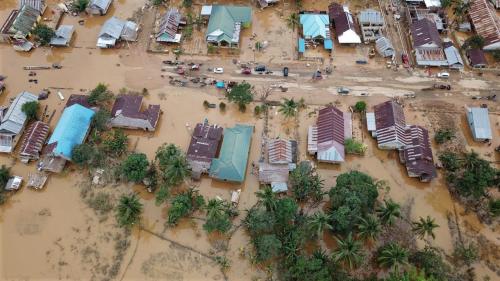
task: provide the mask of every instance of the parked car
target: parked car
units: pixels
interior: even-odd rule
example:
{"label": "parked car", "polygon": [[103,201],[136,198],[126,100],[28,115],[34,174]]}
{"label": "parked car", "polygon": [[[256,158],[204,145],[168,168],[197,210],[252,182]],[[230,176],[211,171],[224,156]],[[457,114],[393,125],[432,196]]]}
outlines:
{"label": "parked car", "polygon": [[224,71],[222,67],[217,67],[215,68],[214,68],[213,72],[217,74],[222,74]]}
{"label": "parked car", "polygon": [[437,77],[440,78],[449,78],[450,74],[447,72],[441,72],[437,74]]}
{"label": "parked car", "polygon": [[338,89],[337,87],[337,92],[342,95],[347,95],[350,91],[351,90],[345,87],[339,87]]}
{"label": "parked car", "polygon": [[252,73],[250,68],[243,68],[241,72],[241,74],[245,74],[248,75]]}
{"label": "parked car", "polygon": [[283,75],[284,77],[288,77],[289,69],[288,67],[284,67],[283,70]]}
{"label": "parked car", "polygon": [[257,72],[265,72],[266,70],[266,66],[264,65],[259,65],[257,66],[253,69]]}

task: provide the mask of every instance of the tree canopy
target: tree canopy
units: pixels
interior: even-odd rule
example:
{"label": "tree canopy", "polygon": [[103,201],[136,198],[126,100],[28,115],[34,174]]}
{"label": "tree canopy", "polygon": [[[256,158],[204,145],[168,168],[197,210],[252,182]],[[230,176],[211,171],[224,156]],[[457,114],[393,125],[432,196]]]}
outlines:
{"label": "tree canopy", "polygon": [[53,37],[55,36],[55,31],[51,28],[43,24],[38,24],[33,31],[33,33],[41,45],[48,45]]}
{"label": "tree canopy", "polygon": [[101,109],[96,112],[92,118],[91,125],[94,129],[100,132],[104,132],[104,131],[108,130],[108,125],[111,115],[109,111],[105,109]]}
{"label": "tree canopy", "polygon": [[22,112],[26,115],[28,121],[37,119],[37,113],[39,108],[39,104],[38,101],[31,101],[23,104],[21,108]]}
{"label": "tree canopy", "polygon": [[139,222],[143,207],[143,206],[136,194],[129,195],[122,195],[120,198],[119,203],[117,207],[117,213],[116,217],[119,225],[123,227],[129,227],[133,225],[138,222]]}
{"label": "tree canopy", "polygon": [[167,225],[176,225],[180,219],[187,216],[195,211],[200,209],[205,205],[205,201],[202,195],[199,194],[198,190],[191,188],[187,190],[178,194],[172,198],[170,207],[168,210]]}
{"label": "tree canopy", "polygon": [[290,182],[292,190],[293,195],[296,200],[304,202],[310,200],[317,202],[321,201],[324,195],[322,190],[323,182],[319,176],[314,171],[311,166],[309,162],[304,161],[298,164],[295,170],[291,172],[290,177]]}
{"label": "tree canopy", "polygon": [[99,105],[104,103],[112,99],[113,98],[113,94],[112,92],[108,90],[108,88],[105,84],[101,83],[100,83],[92,90],[91,90],[87,100],[89,104],[94,105]]}
{"label": "tree canopy", "polygon": [[122,173],[125,178],[130,181],[137,182],[141,182],[145,178],[149,164],[148,160],[146,155],[142,153],[134,153],[129,155],[122,165]]}
{"label": "tree canopy", "polygon": [[234,103],[238,105],[240,110],[243,111],[246,109],[246,105],[247,105],[253,101],[253,98],[254,94],[253,94],[251,85],[245,82],[244,82],[235,86],[226,94],[229,101]]}

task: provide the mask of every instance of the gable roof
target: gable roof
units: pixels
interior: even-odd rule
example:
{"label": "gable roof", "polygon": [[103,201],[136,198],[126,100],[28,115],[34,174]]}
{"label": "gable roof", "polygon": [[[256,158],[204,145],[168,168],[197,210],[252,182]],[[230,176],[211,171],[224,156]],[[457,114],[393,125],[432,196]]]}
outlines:
{"label": "gable roof", "polygon": [[243,182],[245,178],[247,162],[249,154],[251,142],[251,138],[253,133],[254,126],[237,124],[235,127],[225,129],[224,136],[219,158],[212,159],[210,170],[210,176],[220,180],[236,182]]}
{"label": "gable roof", "polygon": [[428,181],[437,176],[436,169],[434,165],[432,151],[428,132],[424,127],[413,125],[407,128],[406,131],[408,141],[407,144],[402,152],[402,159],[410,176],[415,177],[419,177],[423,181]]}
{"label": "gable roof", "polygon": [[484,54],[484,51],[480,49],[469,49],[471,50],[467,50],[467,55],[470,61],[470,63],[474,68],[474,66],[478,66],[487,65],[487,61]]}
{"label": "gable roof", "polygon": [[50,129],[48,124],[41,121],[36,121],[31,124],[27,129],[25,134],[23,138],[22,145],[20,151],[20,156],[33,156],[38,157],[41,150],[49,133],[49,129]]}
{"label": "gable roof", "polygon": [[472,132],[474,139],[492,139],[492,135],[489,118],[488,113],[488,108],[472,107],[467,109],[467,114],[468,122]]}
{"label": "gable roof", "polygon": [[107,11],[112,1],[113,0],[91,0],[89,4],[89,6],[93,6],[102,9],[103,11]]}
{"label": "gable roof", "polygon": [[462,68],[464,64],[460,54],[457,48],[456,48],[453,45],[446,47],[444,50],[445,55],[448,62],[449,66],[453,68],[454,67]]}
{"label": "gable roof", "polygon": [[158,41],[170,42],[175,40],[175,39],[181,19],[181,15],[178,9],[172,7],[168,12],[164,14],[160,20],[158,33],[157,31],[156,36]]}
{"label": "gable roof", "polygon": [[198,123],[195,128],[193,132],[188,150],[186,155],[188,161],[197,161],[206,162],[210,163],[216,155],[219,145],[222,139],[223,129],[222,127],[215,125],[211,125],[207,122],[205,123]]}
{"label": "gable roof", "polygon": [[211,14],[209,20],[207,28],[206,36],[217,37],[218,41],[222,41],[231,42],[239,41],[239,30],[236,29],[236,25],[240,23],[240,24],[251,23],[251,7],[235,6],[213,5],[211,10]]}
{"label": "gable roof", "polygon": [[338,3],[331,3],[329,6],[329,15],[330,21],[333,21],[335,28],[336,33],[339,43],[348,43],[346,44],[355,43],[361,43],[361,39],[355,30],[353,17],[349,10],[347,6],[343,6]]}
{"label": "gable roof", "polygon": [[9,33],[17,33],[25,37],[29,35],[36,24],[40,15],[39,11],[28,5],[24,5],[20,10],[9,29]]}
{"label": "gable roof", "polygon": [[44,0],[20,0],[19,3],[19,8],[21,8],[25,5],[27,5],[37,10],[41,15],[45,9],[46,5],[46,1]]}
{"label": "gable roof", "polygon": [[71,41],[74,31],[74,26],[72,25],[62,25],[55,31],[55,36],[51,39],[50,44],[51,45],[67,45]]}
{"label": "gable roof", "polygon": [[497,49],[500,49],[500,20],[497,15],[495,11],[491,5],[487,0],[474,0],[470,2],[470,7],[468,11],[473,25],[477,34],[481,36],[485,39],[485,46],[493,44],[498,44]]}
{"label": "gable roof", "polygon": [[371,9],[368,9],[361,11],[358,17],[360,23],[369,23],[373,24],[382,25],[384,24],[384,21],[381,13],[375,10]]}
{"label": "gable roof", "polygon": [[101,29],[99,33],[98,37],[107,36],[108,36],[115,39],[119,39],[121,35],[125,25],[125,21],[119,19],[113,16],[107,20],[106,20]]}
{"label": "gable roof", "polygon": [[347,116],[337,108],[333,106],[329,106],[319,111],[318,118],[316,123],[317,131],[317,156],[318,160],[331,161],[344,161],[345,157],[345,152],[344,145],[346,132],[345,129],[345,119]]}
{"label": "gable roof", "polygon": [[37,96],[34,95],[28,92],[23,92],[18,94],[10,106],[8,110],[1,120],[0,128],[0,132],[5,132],[15,134],[19,134],[24,126],[27,118],[26,114],[22,111],[22,107],[25,103],[38,100]]}
{"label": "gable roof", "polygon": [[411,32],[413,40],[413,47],[419,47],[423,45],[433,43],[440,47],[442,46],[442,42],[438,31],[436,25],[432,21],[427,18],[423,18],[415,21],[411,24]]}
{"label": "gable roof", "polygon": [[328,15],[324,14],[300,14],[300,23],[302,26],[302,32],[305,38],[316,38],[320,37],[326,39],[330,37],[328,28],[329,22]]}
{"label": "gable roof", "polygon": [[89,130],[92,118],[94,116],[95,112],[78,104],[74,104],[64,109],[64,110],[56,126],[54,131],[49,140],[47,145],[46,152],[53,154],[55,156],[59,156],[67,160],[71,160],[72,152],[73,148],[78,145],[83,143]]}
{"label": "gable roof", "polygon": [[295,163],[297,158],[296,152],[297,148],[297,142],[290,140],[280,139],[271,139],[267,141],[268,153],[269,163],[274,164],[282,164]]}
{"label": "gable roof", "polygon": [[129,118],[146,120],[149,121],[152,127],[156,127],[159,118],[160,110],[160,105],[149,105],[147,109],[143,111],[141,111],[143,97],[136,95],[122,95],[116,99],[111,112],[111,117],[115,117],[119,115],[122,115]]}
{"label": "gable roof", "polygon": [[379,104],[374,107],[375,121],[376,132],[377,138],[377,142],[379,146],[386,144],[393,144],[396,148],[404,146],[406,143],[406,125],[404,113],[403,108],[397,103],[393,101],[386,101],[386,102]]}

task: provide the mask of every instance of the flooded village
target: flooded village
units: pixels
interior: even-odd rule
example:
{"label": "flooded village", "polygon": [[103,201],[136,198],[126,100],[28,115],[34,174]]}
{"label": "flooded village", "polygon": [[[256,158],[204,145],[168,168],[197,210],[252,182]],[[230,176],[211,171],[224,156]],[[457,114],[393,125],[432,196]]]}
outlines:
{"label": "flooded village", "polygon": [[0,280],[421,280],[444,281],[500,279],[500,114],[496,95],[500,89],[500,2],[485,0],[456,1],[422,0],[203,0],[1,0],[0,5],[0,180],[3,185],[0,194]]}

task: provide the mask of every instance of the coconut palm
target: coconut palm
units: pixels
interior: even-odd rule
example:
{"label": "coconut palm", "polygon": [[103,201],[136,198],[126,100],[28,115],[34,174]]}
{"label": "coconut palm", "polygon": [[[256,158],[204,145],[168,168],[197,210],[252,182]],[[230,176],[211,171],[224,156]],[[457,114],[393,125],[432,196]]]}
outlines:
{"label": "coconut palm", "polygon": [[376,210],[383,225],[392,225],[395,221],[395,219],[401,217],[400,205],[395,202],[391,199],[387,200],[384,200],[384,205],[381,206]]}
{"label": "coconut palm", "polygon": [[399,245],[395,243],[390,243],[381,248],[378,256],[377,261],[380,266],[392,269],[397,272],[399,271],[399,267],[408,264],[408,251]]}
{"label": "coconut palm", "polygon": [[257,192],[256,193],[257,198],[259,198],[259,200],[265,207],[267,211],[274,211],[276,208],[277,199],[275,194],[270,186],[266,186],[264,189]]}
{"label": "coconut palm", "polygon": [[435,239],[434,229],[440,226],[434,222],[436,221],[428,215],[425,219],[421,217],[420,217],[418,221],[412,223],[413,227],[412,229],[420,239],[422,239],[426,236],[429,236],[433,238],[431,239]]}
{"label": "coconut palm", "polygon": [[377,236],[379,235],[381,231],[381,227],[380,222],[376,216],[372,215],[368,215],[366,218],[360,218],[357,226],[358,230],[358,233],[359,237],[365,240],[376,240]]}
{"label": "coconut palm", "polygon": [[351,233],[349,233],[346,239],[342,239],[336,238],[337,244],[337,249],[333,253],[332,257],[335,262],[342,262],[348,265],[351,269],[355,267],[361,263],[363,258],[362,245],[359,241],[355,241]]}
{"label": "coconut palm", "polygon": [[225,203],[225,201],[217,199],[210,199],[205,207],[206,212],[207,210],[207,217],[213,217],[218,216],[222,214],[226,211],[227,207]]}
{"label": "coconut palm", "polygon": [[287,19],[287,23],[290,28],[294,31],[296,26],[299,24],[299,17],[296,13],[292,13]]}
{"label": "coconut palm", "polygon": [[322,212],[317,212],[313,214],[308,222],[308,225],[313,232],[318,236],[316,237],[321,237],[321,235],[325,229],[329,229],[329,230],[333,229],[332,225],[330,223],[330,217],[326,214]]}
{"label": "coconut palm", "polygon": [[166,166],[164,172],[164,176],[168,184],[172,186],[178,185],[188,177],[190,173],[189,165],[186,159],[182,154],[178,156],[173,158]]}
{"label": "coconut palm", "polygon": [[280,105],[280,107],[278,111],[283,114],[287,118],[296,116],[298,109],[299,104],[296,102],[295,102],[293,98],[291,99],[284,98],[284,100]]}
{"label": "coconut palm", "polygon": [[179,148],[173,144],[163,144],[162,146],[158,148],[157,153],[156,151],[155,159],[159,161],[159,164],[160,168],[164,169],[168,164],[169,163],[178,156],[182,154]]}
{"label": "coconut palm", "polygon": [[129,195],[122,195],[119,201],[117,208],[117,212],[116,217],[119,225],[123,227],[127,227],[131,226],[136,223],[140,220],[140,216],[142,212],[143,206],[136,194]]}

